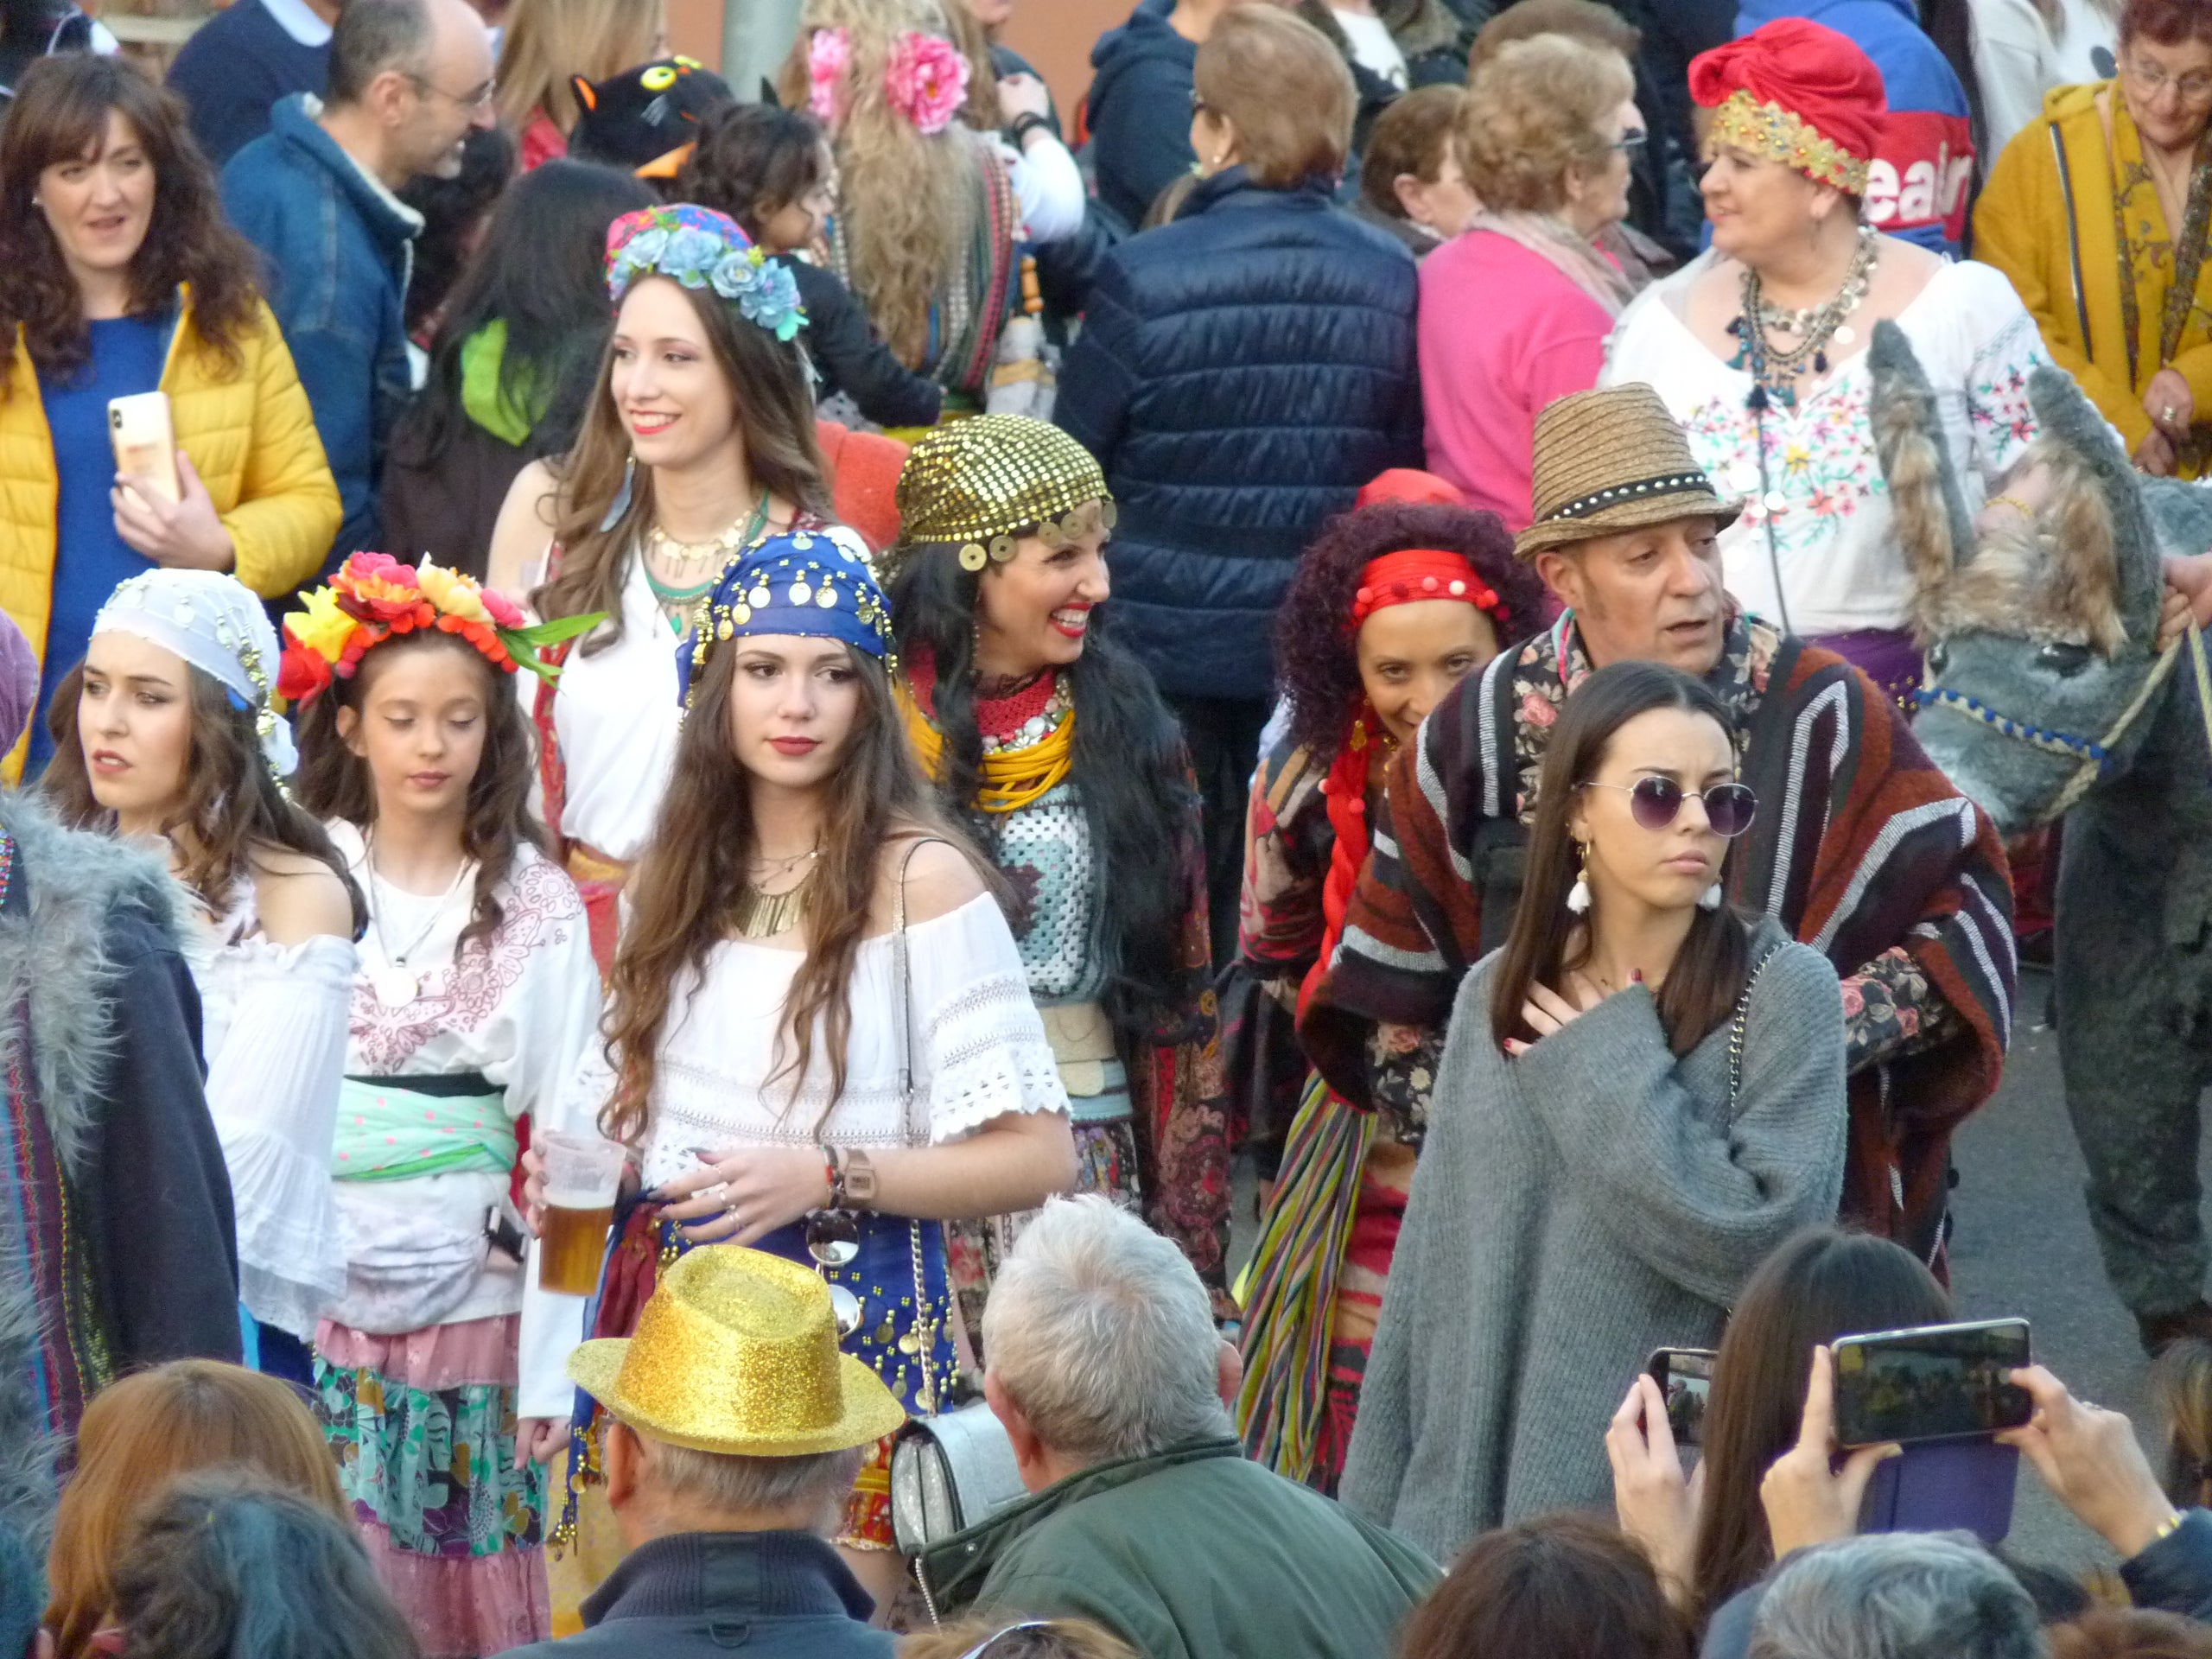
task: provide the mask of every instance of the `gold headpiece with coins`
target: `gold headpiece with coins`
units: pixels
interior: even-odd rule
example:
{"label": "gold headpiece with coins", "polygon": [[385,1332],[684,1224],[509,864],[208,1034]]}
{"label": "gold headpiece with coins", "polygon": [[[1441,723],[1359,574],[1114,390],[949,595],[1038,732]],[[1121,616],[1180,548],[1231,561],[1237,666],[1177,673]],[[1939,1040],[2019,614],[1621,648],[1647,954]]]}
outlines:
{"label": "gold headpiece with coins", "polygon": [[985,416],[956,422],[927,434],[914,445],[900,473],[895,496],[902,523],[899,541],[881,559],[887,582],[918,545],[943,543],[956,547],[962,568],[973,572],[1014,557],[1019,536],[1035,535],[1061,543],[1115,524],[1116,509],[1100,465],[1079,442],[1049,423],[1022,416]]}

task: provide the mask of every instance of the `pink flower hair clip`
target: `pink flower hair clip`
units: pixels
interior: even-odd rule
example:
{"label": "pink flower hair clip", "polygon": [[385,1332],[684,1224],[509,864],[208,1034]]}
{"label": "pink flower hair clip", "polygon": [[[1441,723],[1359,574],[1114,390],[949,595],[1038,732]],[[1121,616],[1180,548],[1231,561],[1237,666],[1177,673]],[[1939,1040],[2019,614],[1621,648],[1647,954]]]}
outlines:
{"label": "pink flower hair clip", "polygon": [[950,125],[966,100],[971,67],[967,59],[950,41],[910,30],[899,39],[886,73],[885,89],[888,103],[925,135],[933,135]]}

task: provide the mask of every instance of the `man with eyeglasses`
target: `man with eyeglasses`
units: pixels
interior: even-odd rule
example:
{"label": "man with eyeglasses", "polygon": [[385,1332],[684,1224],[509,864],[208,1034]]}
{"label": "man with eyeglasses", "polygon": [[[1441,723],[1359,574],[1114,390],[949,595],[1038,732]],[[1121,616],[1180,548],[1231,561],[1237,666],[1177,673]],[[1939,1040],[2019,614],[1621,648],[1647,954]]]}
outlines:
{"label": "man with eyeglasses", "polygon": [[1567,609],[1555,623],[1465,681],[1390,764],[1387,794],[1332,969],[1300,1020],[1300,1037],[1319,1071],[1344,1098],[1388,1114],[1403,1140],[1418,1141],[1431,1092],[1450,1086],[1452,1043],[1489,1041],[1486,1019],[1452,1021],[1453,1000],[1468,966],[1503,943],[1516,906],[1546,741],[1567,698],[1595,669],[1624,658],[1664,662],[1706,681],[1732,713],[1742,779],[1762,804],[1724,874],[1729,903],[1771,914],[1827,957],[1843,981],[1851,1115],[1842,1214],[1942,1268],[1949,1134],[1995,1090],[2010,1029],[2014,978],[2009,879],[1993,823],[1926,759],[1897,705],[1845,660],[1745,613],[1725,590],[1716,537],[1741,509],[1717,496],[1656,391],[1637,382],[1560,398],[1540,415],[1534,435],[1534,521],[1516,542]]}
{"label": "man with eyeglasses", "polygon": [[355,550],[379,546],[376,492],[388,437],[416,385],[403,310],[413,241],[423,221],[396,193],[415,176],[455,177],[468,134],[494,124],[493,59],[483,20],[464,0],[346,0],[332,35],[326,99],[289,98],[272,111],[270,131],[239,151],[222,172],[222,197],[230,219],[263,252],[264,289],[292,353],[343,503],[345,517],[325,569]]}
{"label": "man with eyeglasses", "polygon": [[2212,178],[2198,151],[2212,116],[2212,8],[2130,0],[2119,22],[2118,73],[2108,82],[2055,88],[2044,96],[2041,114],[2011,140],[1993,168],[1975,213],[1976,257],[2004,271],[2036,320],[2044,345],[2123,437],[2139,469],[2156,475],[2199,479],[2212,463],[2212,274],[2205,261],[2207,228],[2199,203]]}

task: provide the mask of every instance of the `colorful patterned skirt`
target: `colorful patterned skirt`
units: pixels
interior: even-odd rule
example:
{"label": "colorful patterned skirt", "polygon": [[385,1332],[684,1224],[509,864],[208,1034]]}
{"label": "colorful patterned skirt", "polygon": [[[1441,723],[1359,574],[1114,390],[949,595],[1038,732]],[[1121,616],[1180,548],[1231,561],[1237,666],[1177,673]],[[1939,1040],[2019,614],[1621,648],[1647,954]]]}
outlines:
{"label": "colorful patterned skirt", "polygon": [[539,1465],[515,1469],[518,1316],[446,1324],[401,1335],[375,1335],[325,1320],[317,1333],[315,1373],[320,1417],[340,1465],[340,1478],[382,1580],[409,1618],[427,1659],[465,1659],[548,1639],[550,1613],[540,1537],[544,1484]]}
{"label": "colorful patterned skirt", "polygon": [[1243,1336],[1245,1377],[1236,1404],[1237,1425],[1250,1456],[1278,1472],[1334,1495],[1355,1421],[1360,1390],[1412,1178],[1414,1150],[1382,1136],[1376,1116],[1353,1109],[1314,1077],[1286,1140],[1283,1160],[1252,1262]]}
{"label": "colorful patterned skirt", "polygon": [[[912,1416],[926,1417],[947,1408],[959,1373],[952,1337],[944,1240],[938,1224],[863,1212],[857,1216],[861,1249],[844,1267],[818,1269],[828,1282],[848,1289],[861,1305],[859,1324],[842,1342],[842,1351],[872,1367]],[[628,1338],[663,1269],[694,1247],[654,1205],[637,1204],[625,1217],[608,1251],[598,1293],[586,1311],[584,1326],[596,1338]],[[887,1438],[869,1451],[835,1541],[856,1549],[893,1549],[888,1464],[890,1441]],[[569,1497],[557,1536],[564,1544],[574,1530],[576,1498],[583,1484],[599,1478],[597,1403],[580,1393],[573,1422]],[[802,1223],[779,1229],[751,1247],[812,1268]]]}

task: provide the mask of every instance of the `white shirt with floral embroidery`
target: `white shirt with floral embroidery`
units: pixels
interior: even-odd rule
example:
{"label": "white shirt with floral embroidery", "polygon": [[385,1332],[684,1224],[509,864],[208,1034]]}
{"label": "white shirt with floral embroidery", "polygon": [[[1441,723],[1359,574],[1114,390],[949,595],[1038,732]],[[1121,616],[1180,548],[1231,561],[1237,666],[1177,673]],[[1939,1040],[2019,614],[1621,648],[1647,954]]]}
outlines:
{"label": "white shirt with floral embroidery", "polygon": [[[1744,499],[1745,512],[1719,538],[1728,589],[1745,607],[1806,638],[1905,626],[1912,581],[1898,542],[1870,424],[1871,378],[1863,348],[1792,410],[1772,404],[1761,417],[1747,408],[1751,377],[1714,355],[1682,320],[1688,290],[1717,257],[1710,251],[1630,303],[1611,337],[1601,384],[1649,383],[1687,430],[1694,455],[1724,499]],[[1946,446],[1971,513],[2035,435],[2026,386],[2030,370],[2048,360],[2031,316],[2003,274],[1980,263],[1963,262],[1942,267],[1897,317],[1933,388]],[[1759,467],[1762,423],[1766,468]]]}

